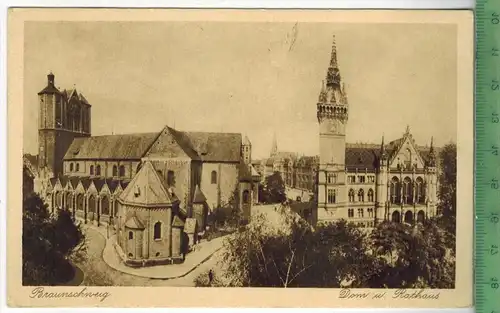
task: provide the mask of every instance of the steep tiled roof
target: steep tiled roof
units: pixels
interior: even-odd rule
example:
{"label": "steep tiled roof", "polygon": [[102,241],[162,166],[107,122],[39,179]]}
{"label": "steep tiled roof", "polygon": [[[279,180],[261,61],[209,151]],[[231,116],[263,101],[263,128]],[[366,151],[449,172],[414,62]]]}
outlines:
{"label": "steep tiled roof", "polygon": [[130,229],[145,229],[145,227],[141,221],[135,216],[132,216],[126,221],[125,226],[126,227]]}
{"label": "steep tiled roof", "polygon": [[185,223],[184,222],[181,218],[176,215],[177,216],[174,216],[172,224],[172,227],[184,227]]}
{"label": "steep tiled roof", "polygon": [[142,134],[133,134],[115,135],[97,136],[82,138],[75,138],[65,155],[64,160],[76,159],[140,159],[146,152],[153,143],[157,137],[159,133],[144,133]]}
{"label": "steep tiled roof", "polygon": [[94,179],[93,181],[94,185],[96,188],[98,192],[100,192],[105,184],[106,184],[106,181],[107,180],[103,179],[97,178],[99,179]]}
{"label": "steep tiled roof", "polygon": [[69,179],[69,183],[73,189],[77,189],[76,188],[80,179],[78,178],[80,177],[70,177]]}
{"label": "steep tiled roof", "polygon": [[87,190],[92,182],[92,180],[88,177],[82,177],[84,178],[80,178],[80,182],[81,182],[85,190]]}
{"label": "steep tiled roof", "polygon": [[242,141],[241,134],[235,133],[223,133],[201,132],[185,132],[194,150],[203,161],[222,162],[239,162],[241,157],[240,153]]}
{"label": "steep tiled roof", "polygon": [[355,169],[360,169],[364,170],[365,169],[371,170],[375,169],[377,165],[378,153],[378,149],[368,148],[346,148],[345,157],[345,164],[348,170]]}
{"label": "steep tiled roof", "polygon": [[39,95],[42,94],[59,94],[61,93],[54,85],[50,84],[48,84],[45,88],[38,93]]}
{"label": "steep tiled roof", "polygon": [[193,198],[193,203],[204,203],[206,201],[206,197],[205,196],[201,190],[199,186],[200,185],[196,185],[196,186]]}
{"label": "steep tiled roof", "polygon": [[108,180],[107,183],[108,187],[112,193],[113,192],[114,192],[119,185],[120,182],[116,180]]}

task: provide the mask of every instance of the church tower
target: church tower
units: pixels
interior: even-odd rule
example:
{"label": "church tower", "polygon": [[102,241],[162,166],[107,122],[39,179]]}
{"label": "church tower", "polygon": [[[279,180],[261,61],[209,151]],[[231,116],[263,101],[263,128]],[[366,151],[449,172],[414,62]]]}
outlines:
{"label": "church tower", "polygon": [[249,137],[245,136],[242,145],[242,151],[241,151],[243,162],[247,165],[251,163],[251,143],[248,138]]}
{"label": "church tower", "polygon": [[63,159],[65,154],[75,137],[86,137],[90,136],[90,126],[91,106],[82,95],[78,93],[75,89],[61,92],[55,85],[55,77],[53,73],[47,74],[47,85],[43,90],[38,93],[39,109],[38,146],[39,154],[38,163],[41,179],[45,179],[61,175],[63,171]]}
{"label": "church tower", "polygon": [[276,133],[274,133],[273,136],[272,146],[271,150],[270,157],[274,157],[277,153],[278,151],[277,142]]}
{"label": "church tower", "polygon": [[345,152],[346,148],[345,137],[346,128],[348,117],[348,103],[338,65],[335,37],[333,37],[333,42],[330,63],[327,71],[326,80],[326,84],[323,82],[317,105],[317,115],[319,126],[319,132],[320,162],[318,174],[318,220],[330,220],[340,218],[336,213],[338,208],[344,208],[347,203],[347,199],[345,167]]}

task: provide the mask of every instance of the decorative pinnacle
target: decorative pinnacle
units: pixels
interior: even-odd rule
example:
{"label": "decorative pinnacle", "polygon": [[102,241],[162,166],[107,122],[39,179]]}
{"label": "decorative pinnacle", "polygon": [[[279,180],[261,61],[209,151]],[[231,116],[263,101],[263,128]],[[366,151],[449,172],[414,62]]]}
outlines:
{"label": "decorative pinnacle", "polygon": [[409,135],[410,133],[410,129],[409,125],[406,126],[405,135]]}
{"label": "decorative pinnacle", "polygon": [[337,53],[336,44],[335,35],[333,35],[332,50],[331,54],[330,67],[336,68],[337,66],[338,68],[337,59]]}

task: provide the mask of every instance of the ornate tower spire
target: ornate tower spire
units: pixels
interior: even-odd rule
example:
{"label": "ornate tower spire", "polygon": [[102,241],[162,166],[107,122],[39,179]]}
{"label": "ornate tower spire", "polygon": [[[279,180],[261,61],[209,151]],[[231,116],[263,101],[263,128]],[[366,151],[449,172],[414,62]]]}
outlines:
{"label": "ornate tower spire", "polygon": [[333,35],[332,47],[330,63],[330,67],[334,68],[338,68],[337,61],[337,53],[336,44],[335,35]]}
{"label": "ornate tower spire", "polygon": [[337,56],[337,47],[335,37],[333,35],[333,40],[330,61],[327,71],[326,80],[326,86],[323,85],[318,98],[317,109],[317,115],[319,123],[325,118],[338,118],[342,120],[347,120],[348,114],[347,109],[348,103],[344,85],[339,70]]}

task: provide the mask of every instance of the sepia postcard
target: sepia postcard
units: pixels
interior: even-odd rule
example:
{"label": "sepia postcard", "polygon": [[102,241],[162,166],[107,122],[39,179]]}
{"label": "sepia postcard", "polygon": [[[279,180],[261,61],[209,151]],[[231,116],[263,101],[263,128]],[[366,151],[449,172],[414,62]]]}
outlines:
{"label": "sepia postcard", "polygon": [[9,10],[8,57],[8,278],[8,305],[18,307],[403,307],[423,308],[470,307],[473,302],[473,14],[469,11],[345,11],[337,10],[28,9]]}

